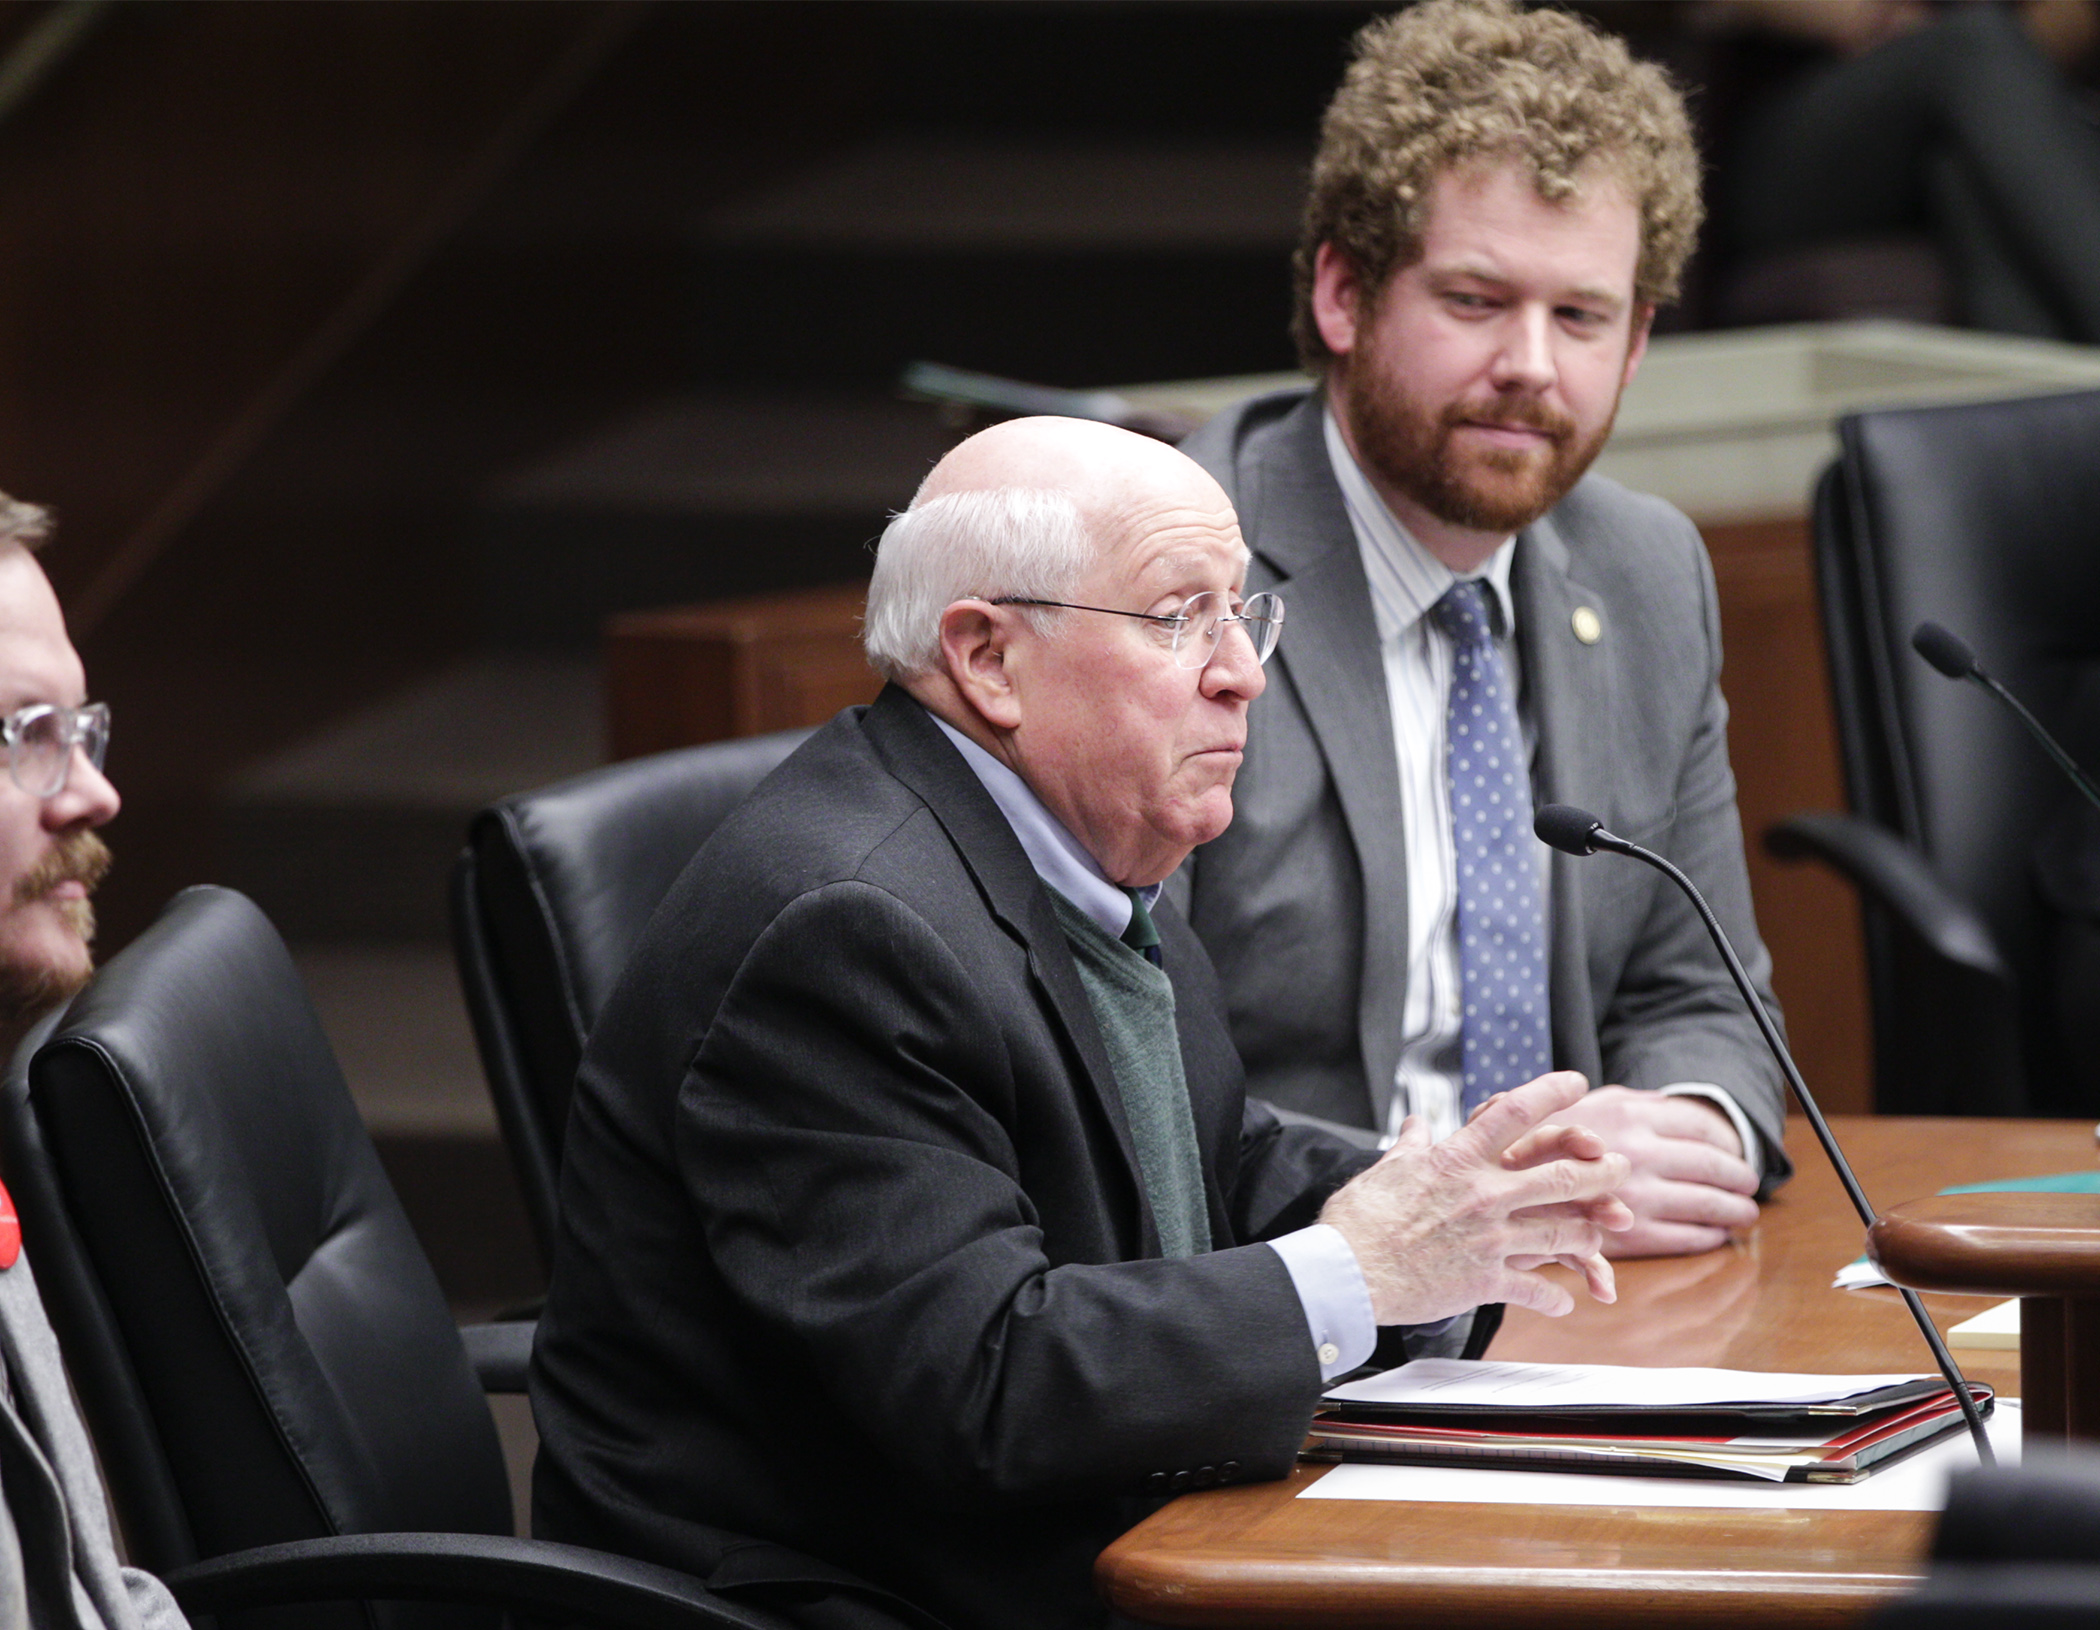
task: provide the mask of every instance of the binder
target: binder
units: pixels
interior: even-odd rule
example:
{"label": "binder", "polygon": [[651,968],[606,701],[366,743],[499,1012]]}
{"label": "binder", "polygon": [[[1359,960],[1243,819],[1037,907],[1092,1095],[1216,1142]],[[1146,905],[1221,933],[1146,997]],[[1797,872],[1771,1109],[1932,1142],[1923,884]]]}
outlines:
{"label": "binder", "polygon": [[[1656,1384],[1653,1395],[1680,1395],[1668,1408],[1611,1400],[1604,1367],[1500,1366],[1492,1369],[1507,1403],[1484,1403],[1456,1361],[1428,1361],[1426,1385],[1407,1385],[1407,1368],[1330,1391],[1313,1423],[1302,1455],[1312,1460],[1357,1460],[1535,1470],[1850,1484],[1964,1426],[1954,1392],[1938,1377],[1764,1378],[1792,1396],[1760,1399],[1757,1372],[1717,1372],[1719,1396],[1684,1397],[1686,1388]],[[1994,1404],[1990,1388],[1975,1384],[1971,1390],[1986,1415]],[[1803,1379],[1828,1381],[1820,1395],[1801,1396]],[[1657,1383],[1702,1372],[1651,1371]],[[1579,1388],[1562,1384],[1570,1376],[1593,1383]],[[1454,1391],[1457,1401],[1437,1401],[1438,1390]],[[1576,1401],[1551,1402],[1556,1393]]]}

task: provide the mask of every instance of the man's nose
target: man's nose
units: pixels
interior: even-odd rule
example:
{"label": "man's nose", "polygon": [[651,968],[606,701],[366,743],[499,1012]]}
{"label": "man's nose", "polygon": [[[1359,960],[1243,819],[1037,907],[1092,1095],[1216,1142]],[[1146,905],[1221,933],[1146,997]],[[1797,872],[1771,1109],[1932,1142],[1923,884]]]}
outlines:
{"label": "man's nose", "polygon": [[115,817],[121,806],[121,799],[113,784],[82,748],[76,744],[68,770],[66,785],[59,793],[42,802],[43,825],[57,831],[77,826],[99,827]]}
{"label": "man's nose", "polygon": [[1538,393],[1549,389],[1557,380],[1557,368],[1553,352],[1552,313],[1542,305],[1522,304],[1511,311],[1501,333],[1502,342],[1494,357],[1492,379],[1498,387]]}
{"label": "man's nose", "polygon": [[1204,694],[1215,697],[1233,693],[1250,701],[1259,696],[1266,686],[1265,670],[1258,657],[1252,637],[1243,622],[1234,619],[1221,627],[1218,642],[1202,672],[1201,681]]}

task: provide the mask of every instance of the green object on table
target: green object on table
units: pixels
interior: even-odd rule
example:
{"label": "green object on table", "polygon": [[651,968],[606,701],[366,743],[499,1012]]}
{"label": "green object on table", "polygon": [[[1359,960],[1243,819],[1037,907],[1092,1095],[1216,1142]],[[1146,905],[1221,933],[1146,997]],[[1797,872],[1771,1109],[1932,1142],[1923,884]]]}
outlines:
{"label": "green object on table", "polygon": [[1944,1188],[1937,1192],[1943,1195],[1992,1192],[2100,1193],[2100,1170],[2085,1171],[2034,1177],[1999,1180]]}

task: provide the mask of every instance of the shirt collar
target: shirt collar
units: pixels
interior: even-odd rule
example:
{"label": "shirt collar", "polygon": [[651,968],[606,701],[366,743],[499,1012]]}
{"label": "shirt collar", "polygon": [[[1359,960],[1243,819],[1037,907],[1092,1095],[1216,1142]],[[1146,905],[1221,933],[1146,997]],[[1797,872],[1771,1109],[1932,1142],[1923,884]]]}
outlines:
{"label": "shirt collar", "polygon": [[[1330,407],[1322,413],[1326,448],[1363,560],[1380,640],[1387,643],[1411,627],[1459,578],[1433,556],[1392,513],[1352,455]],[[1515,632],[1514,603],[1509,584],[1515,539],[1505,539],[1476,576],[1487,584],[1496,613],[1498,632],[1505,639]]]}
{"label": "shirt collar", "polygon": [[[1133,912],[1129,893],[1106,878],[1097,862],[1040,800],[1016,772],[936,715],[929,714],[980,780],[1009,823],[1039,877],[1118,939],[1129,925]],[[1160,884],[1137,890],[1150,910],[1157,902]]]}

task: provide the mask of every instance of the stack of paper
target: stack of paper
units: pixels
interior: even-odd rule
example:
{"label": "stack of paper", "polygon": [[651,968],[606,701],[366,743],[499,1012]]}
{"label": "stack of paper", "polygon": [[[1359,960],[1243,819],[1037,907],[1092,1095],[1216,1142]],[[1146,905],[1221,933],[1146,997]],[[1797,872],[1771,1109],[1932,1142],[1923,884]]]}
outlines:
{"label": "stack of paper", "polygon": [[[1960,1409],[1950,1389],[1935,1375],[1838,1376],[1582,1365],[1535,1365],[1426,1359],[1328,1392],[1304,1451],[1309,1458],[1818,1482],[1851,1482],[1963,1426]],[[1989,1388],[1974,1391],[1988,1412]]]}

